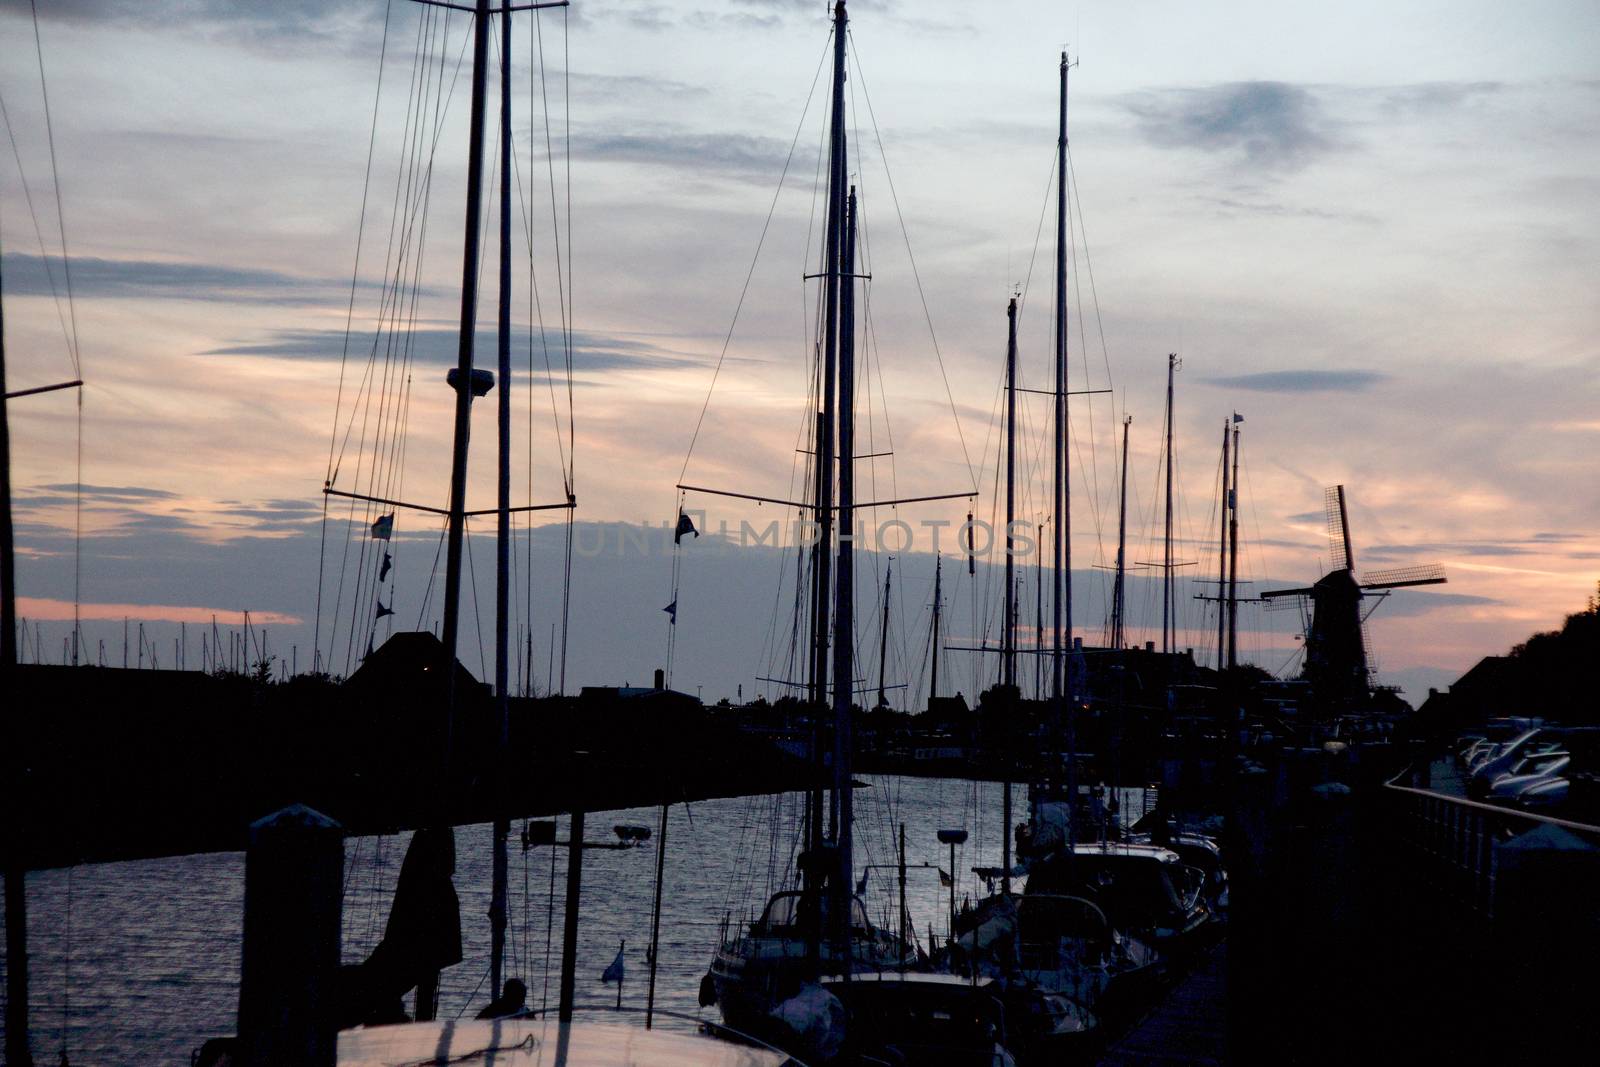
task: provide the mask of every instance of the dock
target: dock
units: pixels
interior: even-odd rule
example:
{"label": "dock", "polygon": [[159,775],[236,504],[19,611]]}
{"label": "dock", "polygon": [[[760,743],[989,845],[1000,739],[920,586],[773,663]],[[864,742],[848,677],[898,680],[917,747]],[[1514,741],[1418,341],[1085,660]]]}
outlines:
{"label": "dock", "polygon": [[1212,946],[1183,979],[1126,1034],[1112,1043],[1098,1062],[1105,1067],[1176,1067],[1180,1065],[1211,1067],[1227,1063],[1227,943],[1225,939]]}

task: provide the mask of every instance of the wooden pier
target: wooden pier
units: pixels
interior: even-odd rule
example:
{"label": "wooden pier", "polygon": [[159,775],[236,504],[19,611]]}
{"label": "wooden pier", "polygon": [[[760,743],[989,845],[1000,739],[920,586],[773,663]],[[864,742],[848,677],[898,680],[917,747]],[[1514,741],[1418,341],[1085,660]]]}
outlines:
{"label": "wooden pier", "polygon": [[1167,996],[1126,1034],[1111,1044],[1099,1061],[1103,1067],[1168,1067],[1172,1065],[1219,1065],[1227,1062],[1227,940],[1223,940],[1210,948],[1192,970]]}

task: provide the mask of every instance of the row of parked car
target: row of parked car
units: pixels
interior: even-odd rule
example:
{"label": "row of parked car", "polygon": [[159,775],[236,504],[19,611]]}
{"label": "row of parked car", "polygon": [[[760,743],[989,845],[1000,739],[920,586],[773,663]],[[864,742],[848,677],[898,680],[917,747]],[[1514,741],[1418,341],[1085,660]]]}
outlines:
{"label": "row of parked car", "polygon": [[1469,798],[1539,812],[1556,813],[1568,805],[1573,774],[1582,771],[1600,771],[1600,726],[1568,727],[1541,724],[1525,719],[1492,720],[1484,729],[1459,737],[1456,754],[1462,768]]}

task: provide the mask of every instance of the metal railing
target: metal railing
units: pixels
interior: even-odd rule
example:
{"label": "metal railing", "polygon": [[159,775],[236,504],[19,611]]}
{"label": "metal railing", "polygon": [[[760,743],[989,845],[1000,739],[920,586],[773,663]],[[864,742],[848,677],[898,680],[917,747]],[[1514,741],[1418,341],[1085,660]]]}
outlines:
{"label": "metal railing", "polygon": [[1385,784],[1390,827],[1400,856],[1413,877],[1440,902],[1452,906],[1461,914],[1484,923],[1494,922],[1500,862],[1497,847],[1540,825],[1562,828],[1600,847],[1600,826],[1497,806],[1441,792],[1417,783],[1429,780],[1409,767]]}

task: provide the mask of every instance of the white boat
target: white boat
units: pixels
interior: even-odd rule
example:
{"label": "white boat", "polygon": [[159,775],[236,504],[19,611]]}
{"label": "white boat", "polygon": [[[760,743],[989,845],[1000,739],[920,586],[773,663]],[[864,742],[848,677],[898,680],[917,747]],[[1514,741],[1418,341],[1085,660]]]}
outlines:
{"label": "white boat", "polygon": [[339,1033],[338,1067],[425,1067],[448,1064],[454,1067],[714,1067],[804,1067],[786,1055],[760,1047],[735,1044],[702,1035],[644,1028],[625,1022],[559,1022],[553,1018],[516,1018],[490,1021],[462,1021],[356,1028]]}

